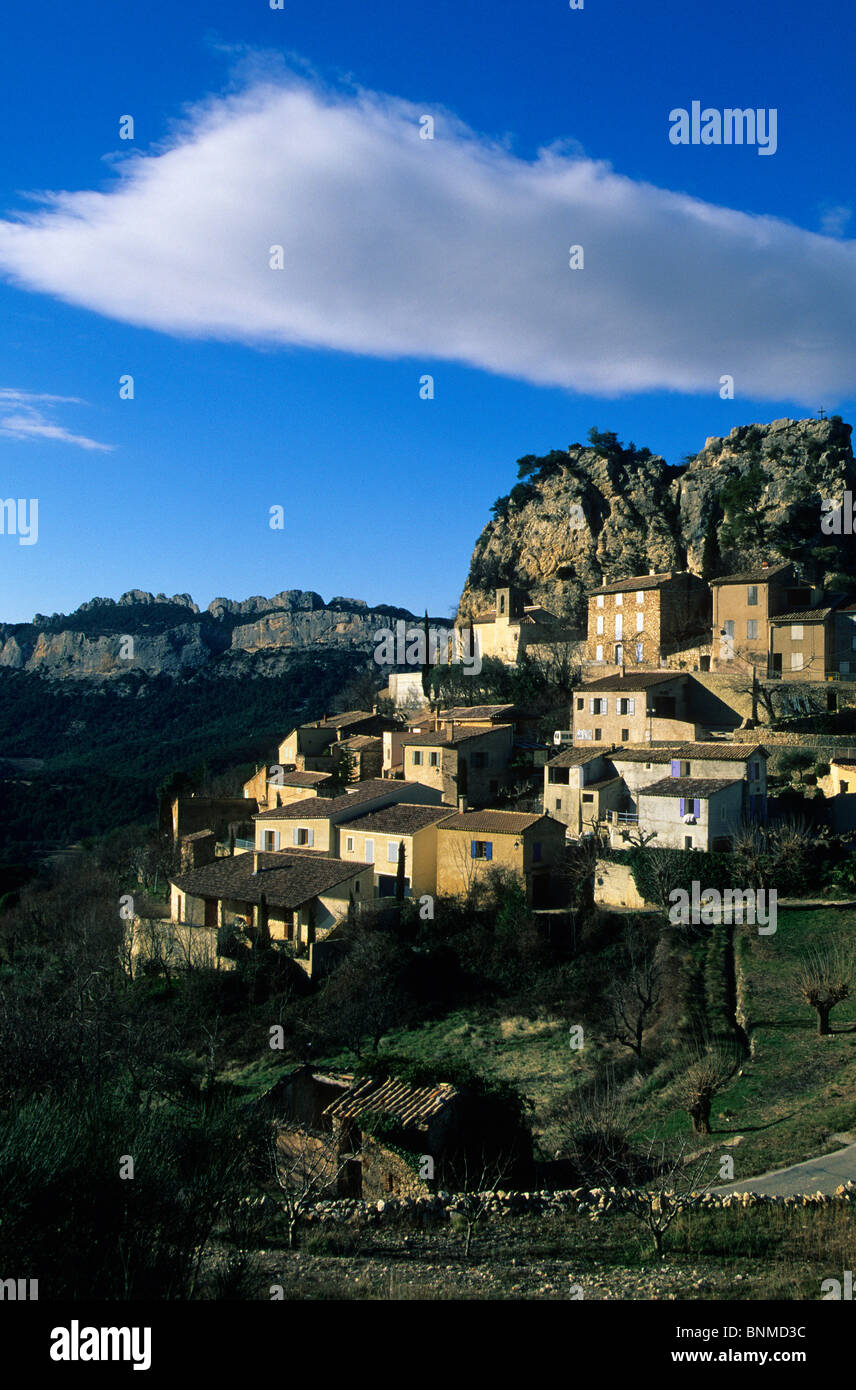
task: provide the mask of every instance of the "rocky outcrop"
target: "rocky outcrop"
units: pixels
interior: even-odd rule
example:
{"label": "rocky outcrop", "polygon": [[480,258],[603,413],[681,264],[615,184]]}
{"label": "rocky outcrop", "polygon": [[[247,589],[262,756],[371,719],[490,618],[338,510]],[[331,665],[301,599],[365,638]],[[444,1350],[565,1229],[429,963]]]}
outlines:
{"label": "rocky outcrop", "polygon": [[[189,595],[165,596],[134,590],[115,600],[98,598],[85,603],[71,615],[36,615],[32,624],[0,625],[0,668],[33,672],[47,677],[103,680],[133,672],[176,677],[210,667],[230,674],[280,675],[294,651],[335,649],[371,653],[376,647],[375,633],[402,617],[414,623],[421,622],[406,610],[387,606],[370,609],[364,600],[337,598],[327,603],[314,591],[286,590],[269,599],[259,595],[240,601],[216,598],[202,614]],[[446,621],[431,619],[433,626],[450,626]]]}
{"label": "rocky outcrop", "polygon": [[710,437],[699,453],[675,467],[644,449],[624,448],[611,436],[598,446],[572,445],[567,452],[524,461],[524,480],[494,505],[494,517],[478,538],[460,604],[461,613],[492,607],[494,588],[505,583],[517,584],[548,609],[580,623],[585,621],[585,591],[601,583],[635,574],[686,568],[710,578],[710,564],[730,557],[721,492],[730,479],[759,467],[763,475],[764,543],[754,554],[744,541],[739,563],[795,558],[804,566],[806,577],[816,582],[856,569],[852,537],[841,536],[834,546],[820,531],[821,500],[856,490],[856,474],[850,440],[851,427],[836,417],[823,420],[776,420],[769,424],[735,427],[726,438]]}

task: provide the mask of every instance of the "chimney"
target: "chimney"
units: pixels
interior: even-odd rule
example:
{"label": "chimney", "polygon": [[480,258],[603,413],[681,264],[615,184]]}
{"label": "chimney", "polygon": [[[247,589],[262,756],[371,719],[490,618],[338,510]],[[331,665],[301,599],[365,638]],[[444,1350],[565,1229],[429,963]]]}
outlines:
{"label": "chimney", "polygon": [[761,569],[765,569],[769,568],[769,562],[765,560],[761,562]]}
{"label": "chimney", "polygon": [[255,876],[259,871],[259,860],[260,856],[258,851],[253,851],[253,867],[252,871]]}
{"label": "chimney", "polygon": [[462,814],[466,813],[468,806],[467,796],[462,794],[458,796],[458,813]]}

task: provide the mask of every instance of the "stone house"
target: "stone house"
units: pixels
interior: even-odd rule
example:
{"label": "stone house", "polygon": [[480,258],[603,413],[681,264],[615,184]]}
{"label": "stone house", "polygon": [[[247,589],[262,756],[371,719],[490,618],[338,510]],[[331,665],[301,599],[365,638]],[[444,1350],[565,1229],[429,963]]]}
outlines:
{"label": "stone house", "polygon": [[481,613],[472,615],[460,615],[455,621],[456,640],[468,651],[468,645],[473,639],[480,658],[495,658],[509,665],[517,664],[526,651],[534,649],[548,649],[558,643],[578,641],[580,634],[540,605],[526,603],[522,591],[513,586],[496,589],[494,608]]}
{"label": "stone house", "polygon": [[510,722],[483,727],[448,725],[442,730],[405,734],[400,743],[404,779],[435,789],[446,803],[453,805],[463,796],[473,805],[484,805],[495,799],[499,788],[506,785],[514,750],[514,727]]}
{"label": "stone house", "polygon": [[340,769],[345,759],[349,758],[351,767],[350,778],[351,783],[380,778],[382,773],[383,753],[382,736],[356,734],[330,745],[330,753],[336,768]]}
{"label": "stone house", "polygon": [[[689,777],[667,777],[638,789],[638,823],[641,830],[656,833],[655,848],[718,850],[729,850],[743,818],[743,785],[741,780],[734,779]],[[615,847],[621,847],[626,827],[613,827],[611,839]]]}
{"label": "stone house", "polygon": [[[841,626],[836,630],[835,622],[837,606],[844,601],[845,595],[828,595],[826,601],[815,606],[775,615],[769,620],[769,661],[768,676],[799,681],[823,682],[840,669],[840,659],[836,664],[836,631],[841,632]],[[849,661],[845,657],[845,664],[849,673]]]}
{"label": "stone house", "polygon": [[637,671],[608,676],[581,686],[573,692],[571,701],[574,746],[584,743],[601,743],[608,745],[651,742],[696,740],[705,730],[694,721],[687,675],[674,673]]}
{"label": "stone house", "polygon": [[836,608],[833,619],[833,654],[832,663],[833,671],[837,672],[839,679],[856,679],[856,602],[848,600]]}
{"label": "stone house", "polygon": [[266,903],[268,927],[272,944],[294,942],[307,947],[329,935],[348,915],[350,905],[370,901],[373,895],[373,873],[370,867],[325,856],[283,852],[271,854],[256,853],[220,858],[207,865],[171,876],[171,921],[221,931],[236,922],[249,931],[258,930],[263,895]]}
{"label": "stone house", "polygon": [[667,771],[672,778],[687,777],[732,780],[739,778],[742,790],[740,811],[746,820],[765,821],[767,812],[767,772],[768,750],[759,744],[711,741],[642,748],[617,749],[610,754],[609,763],[620,776],[626,790],[626,799],[619,810],[632,813],[639,811],[639,794],[647,787],[662,780]]}
{"label": "stone house", "polygon": [[563,862],[566,835],[564,823],[550,816],[506,811],[481,810],[451,815],[437,824],[437,893],[459,895],[469,892],[474,882],[495,866],[513,870],[525,884],[527,904],[534,908],[550,906],[556,878]]}
{"label": "stone house", "polygon": [[395,722],[373,711],[350,711],[339,714],[326,716],[321,720],[299,726],[291,731],[278,747],[278,763],[288,770],[298,770],[333,771],[333,767],[329,749],[331,744],[360,734],[378,736],[386,730],[396,727]]}
{"label": "stone house", "polygon": [[255,849],[270,852],[288,848],[308,849],[323,854],[336,854],[338,850],[338,825],[362,814],[401,802],[426,805],[441,805],[441,797],[438,789],[413,782],[388,779],[373,779],[353,786],[336,798],[320,797],[308,798],[259,813],[255,816]]}
{"label": "stone house", "polygon": [[449,813],[448,807],[397,803],[338,823],[338,856],[348,862],[353,861],[372,865],[374,869],[374,890],[377,897],[395,897],[400,844],[404,846],[404,895],[417,897],[436,893],[437,852],[437,826]]}
{"label": "stone house", "polygon": [[789,563],[774,565],[763,563],[760,567],[709,581],[713,599],[713,643],[711,665],[713,671],[734,671],[735,664],[767,674],[770,620],[781,613],[816,606],[822,596],[821,591],[799,584],[794,566]]}
{"label": "stone house", "polygon": [[244,798],[256,800],[259,811],[315,796],[335,796],[343,790],[331,772],[303,771],[284,772],[280,766],[272,765],[258,768],[252,777],[244,783]]}
{"label": "stone house", "polygon": [[584,747],[565,749],[547,763],[544,770],[543,811],[564,823],[569,834],[575,839],[592,827],[590,822],[604,819],[607,812],[621,805],[626,791],[607,755],[612,751],[609,747],[601,752]]}
{"label": "stone house", "polygon": [[623,579],[592,590],[589,595],[586,655],[588,663],[599,665],[659,667],[669,658],[708,638],[710,627],[710,592],[703,580],[688,572],[669,571]]}

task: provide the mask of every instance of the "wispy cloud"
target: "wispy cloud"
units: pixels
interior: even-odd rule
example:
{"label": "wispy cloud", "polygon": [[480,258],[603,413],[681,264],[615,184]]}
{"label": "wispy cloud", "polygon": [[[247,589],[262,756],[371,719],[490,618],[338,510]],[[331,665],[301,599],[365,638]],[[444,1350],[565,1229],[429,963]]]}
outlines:
{"label": "wispy cloud", "polygon": [[821,227],[824,233],[831,236],[843,236],[852,219],[852,209],[845,205],[837,205],[833,206],[825,205],[821,210]]}
{"label": "wispy cloud", "polygon": [[111,451],[114,447],[71,432],[51,419],[48,412],[59,404],[84,404],[78,398],[18,391],[12,388],[0,388],[0,434],[19,440],[36,440],[41,439],[70,444],[88,450]]}
{"label": "wispy cloud", "polygon": [[[194,110],[166,148],[120,161],[116,185],[105,192],[58,193],[16,221],[0,221],[0,269],[16,282],[122,321],[176,334],[264,344],[312,346],[380,356],[452,360],[540,384],[606,394],[648,390],[718,393],[720,374],[733,375],[736,395],[807,402],[840,397],[856,387],[856,243],[813,233],[772,217],[750,215],[629,179],[561,144],[543,150],[530,162],[468,130],[447,113],[364,91],[331,94],[312,79],[264,80]],[[569,245],[584,246],[584,270],[569,269]],[[436,117],[435,139],[419,139],[422,114]],[[283,246],[283,269],[268,266],[272,245]]]}

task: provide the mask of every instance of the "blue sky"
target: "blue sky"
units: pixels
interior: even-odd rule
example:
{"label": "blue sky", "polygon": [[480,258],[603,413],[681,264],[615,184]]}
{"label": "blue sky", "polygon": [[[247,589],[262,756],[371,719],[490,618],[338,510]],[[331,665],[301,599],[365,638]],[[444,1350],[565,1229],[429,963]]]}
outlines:
{"label": "blue sky", "polygon": [[[495,498],[513,486],[518,456],[582,441],[593,423],[676,461],[734,425],[830,410],[853,419],[856,263],[852,193],[852,8],[843,4],[724,3],[714,7],[587,0],[580,12],[557,0],[346,4],[288,0],[280,12],[261,2],[140,5],[6,6],[0,75],[4,152],[0,206],[0,497],[39,497],[38,543],[0,534],[0,620],[21,621],[133,588],[191,593],[198,603],[304,587],[448,614],[462,589],[473,544]],[[777,110],[777,150],[766,158],[750,145],[676,146],[669,141],[669,111],[701,105]],[[568,269],[569,244],[584,245],[585,269]],[[734,400],[719,399],[720,374],[734,374]],[[119,377],[134,375],[134,400],[119,400]],[[134,141],[119,140],[119,118],[134,116]],[[422,114],[435,120],[433,142],[417,138]],[[282,272],[267,264],[272,244],[285,247]],[[272,505],[285,507],[284,530],[267,525]],[[419,399],[422,374],[434,376],[434,399]]]}

